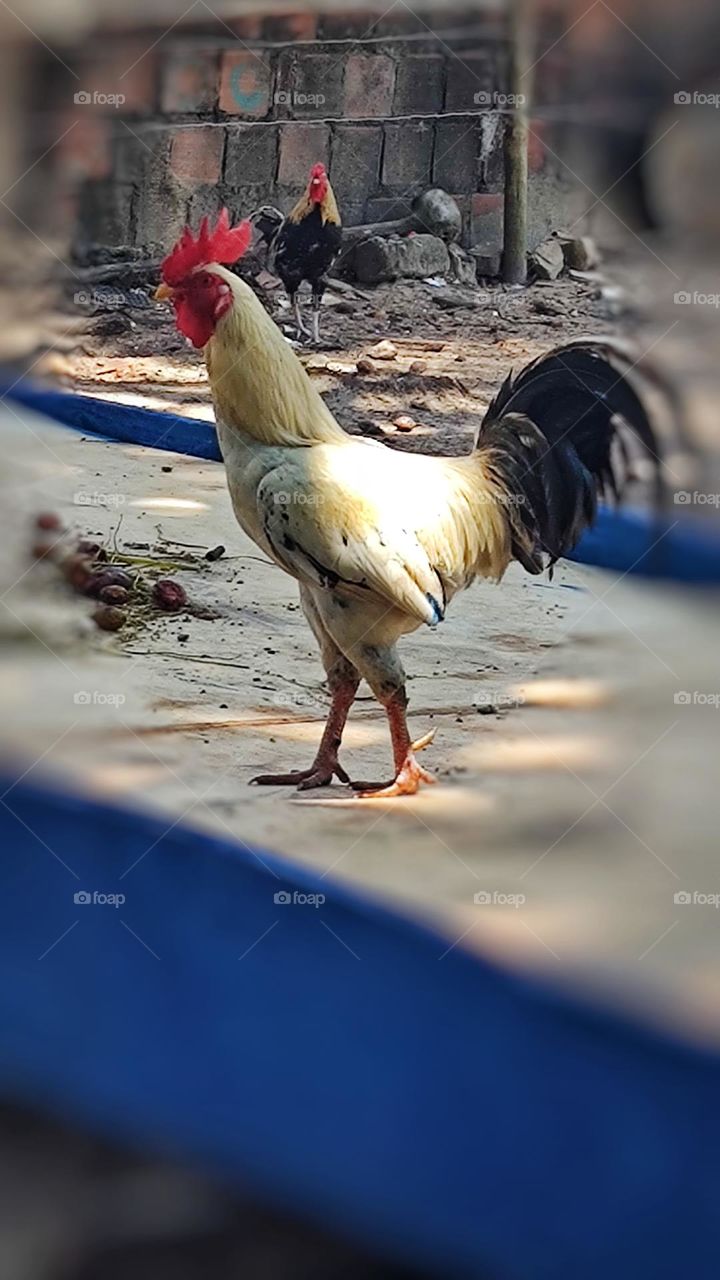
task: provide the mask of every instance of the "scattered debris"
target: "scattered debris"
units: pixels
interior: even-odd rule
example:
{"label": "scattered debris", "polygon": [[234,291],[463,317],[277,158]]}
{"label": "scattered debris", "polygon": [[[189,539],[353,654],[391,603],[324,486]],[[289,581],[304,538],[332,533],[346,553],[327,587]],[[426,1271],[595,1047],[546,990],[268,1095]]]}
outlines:
{"label": "scattered debris", "polygon": [[400,415],[393,419],[393,425],[400,431],[407,432],[413,430],[414,427],[418,425],[412,417],[408,415]]}
{"label": "scattered debris", "polygon": [[[117,631],[132,622],[142,626],[153,614],[186,612],[201,618],[214,618],[221,615],[206,606],[189,601],[184,585],[172,578],[159,577],[154,580],[143,575],[141,567],[150,575],[177,568],[198,570],[205,564],[219,559],[225,552],[223,545],[204,550],[203,561],[188,552],[179,554],[174,564],[168,557],[128,555],[117,547],[117,528],[105,547],[87,537],[79,537],[64,528],[59,517],[52,513],[42,513],[33,520],[34,529],[53,536],[53,541],[35,541],[31,547],[33,558],[54,564],[64,580],[77,594],[98,601],[91,618],[100,630]],[[150,550],[147,544],[140,544],[142,548]]]}
{"label": "scattered debris", "polygon": [[378,371],[372,360],[366,357],[361,357],[357,362],[357,372],[364,374],[372,374]]}
{"label": "scattered debris", "polygon": [[421,359],[416,359],[411,362],[408,368],[408,372],[415,374],[421,374],[427,369],[427,362]]}

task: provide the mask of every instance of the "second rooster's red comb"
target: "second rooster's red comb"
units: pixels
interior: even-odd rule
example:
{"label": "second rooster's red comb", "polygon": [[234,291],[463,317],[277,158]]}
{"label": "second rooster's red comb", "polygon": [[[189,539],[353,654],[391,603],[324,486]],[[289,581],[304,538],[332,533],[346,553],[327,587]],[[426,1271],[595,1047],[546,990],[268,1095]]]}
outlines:
{"label": "second rooster's red comb", "polygon": [[227,208],[222,208],[215,225],[211,230],[209,217],[204,217],[196,237],[189,226],[185,228],[178,242],[164,260],[161,269],[163,281],[174,288],[196,268],[213,263],[232,264],[246,252],[252,236],[252,227],[247,219],[236,227],[231,227]]}

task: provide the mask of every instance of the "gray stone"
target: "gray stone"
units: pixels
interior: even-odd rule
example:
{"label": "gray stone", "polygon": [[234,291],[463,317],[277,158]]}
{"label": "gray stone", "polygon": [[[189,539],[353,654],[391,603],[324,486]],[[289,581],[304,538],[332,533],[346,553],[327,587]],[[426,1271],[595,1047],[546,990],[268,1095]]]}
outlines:
{"label": "gray stone", "polygon": [[431,188],[416,198],[412,207],[414,221],[418,229],[422,228],[429,233],[449,242],[459,239],[462,231],[462,217],[456,201],[445,191],[439,188]]}
{"label": "gray stone", "polygon": [[556,239],[549,239],[540,244],[529,256],[529,265],[534,278],[541,280],[553,280],[559,277],[564,268],[565,262],[561,243]]}
{"label": "gray stone", "polygon": [[436,237],[428,235],[413,235],[405,238],[396,237],[388,238],[374,237],[357,246],[354,257],[354,266],[357,279],[364,283],[377,283],[402,277],[420,279],[430,276],[447,274],[451,266],[447,248],[443,241]]}
{"label": "gray stone", "polygon": [[485,252],[481,249],[474,249],[469,251],[475,262],[476,268],[476,276],[478,280],[493,278],[499,278],[501,271],[502,256],[500,252],[490,253]]}
{"label": "gray stone", "polygon": [[570,270],[588,271],[598,266],[600,262],[600,255],[595,241],[591,237],[584,236],[574,239],[565,239],[561,241],[565,265]]}
{"label": "gray stone", "polygon": [[451,266],[452,277],[457,283],[471,286],[476,284],[477,280],[476,262],[470,253],[455,244],[449,244],[448,249]]}

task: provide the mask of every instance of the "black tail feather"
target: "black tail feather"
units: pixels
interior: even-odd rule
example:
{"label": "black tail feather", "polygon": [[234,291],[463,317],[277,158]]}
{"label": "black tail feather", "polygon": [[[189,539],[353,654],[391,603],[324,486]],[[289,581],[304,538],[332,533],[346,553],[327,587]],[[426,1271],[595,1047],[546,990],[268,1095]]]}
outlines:
{"label": "black tail feather", "polygon": [[657,482],[660,486],[660,444],[646,408],[628,377],[634,367],[629,356],[612,340],[593,340],[562,345],[528,365],[515,377],[508,377],[485,414],[476,447],[486,455],[490,472],[505,491],[510,515],[513,555],[533,574],[569,552],[596,517],[598,497],[622,498],[630,459],[629,437],[634,436],[644,454],[653,460]]}

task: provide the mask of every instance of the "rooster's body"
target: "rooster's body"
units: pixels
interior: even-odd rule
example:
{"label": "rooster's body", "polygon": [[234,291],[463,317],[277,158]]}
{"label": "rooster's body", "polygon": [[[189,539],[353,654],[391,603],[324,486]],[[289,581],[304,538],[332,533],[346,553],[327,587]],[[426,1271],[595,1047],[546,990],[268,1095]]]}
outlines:
{"label": "rooster's body", "polygon": [[294,354],[248,287],[220,265],[206,271],[229,289],[229,299],[205,349],[218,429],[234,511],[243,529],[271,559],[299,582],[303,608],[319,645],[332,697],[332,706],[316,761],[304,773],[263,777],[257,781],[316,786],[329,782],[334,774],[348,781],[337,760],[342,730],[362,677],[388,712],[395,759],[395,781],[379,795],[413,792],[428,776],[417,763],[406,725],[405,676],[397,649],[398,638],[422,626],[440,624],[454,595],[480,577],[499,580],[513,558],[534,574],[571,549],[595,515],[598,489],[617,486],[617,466],[610,458],[619,414],[654,457],[657,445],[644,407],[624,375],[629,367],[609,344],[570,343],[528,366],[514,381],[507,381],[485,415],[474,450],[463,459],[405,454],[346,434],[325,405]]}

